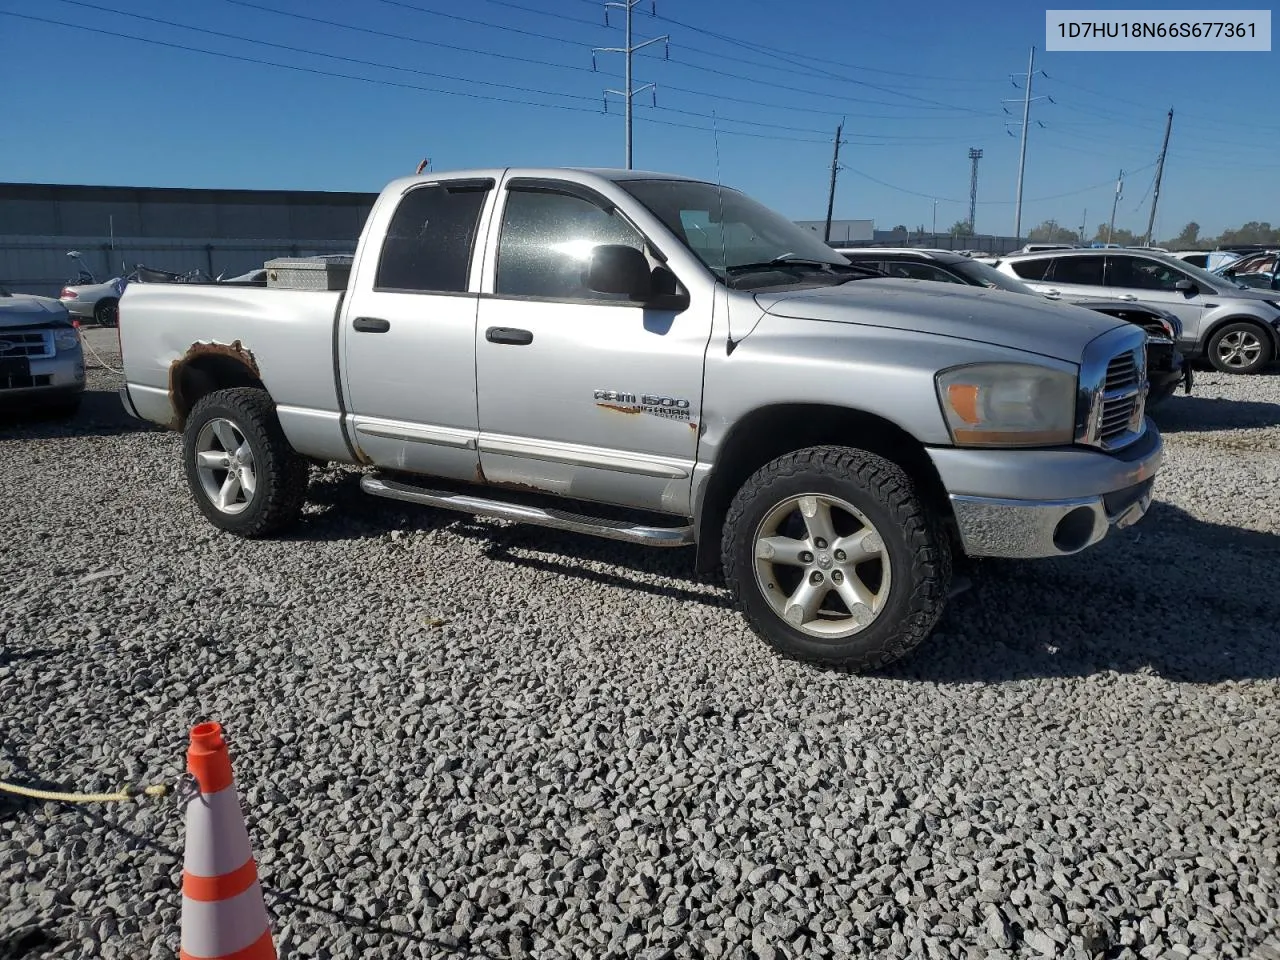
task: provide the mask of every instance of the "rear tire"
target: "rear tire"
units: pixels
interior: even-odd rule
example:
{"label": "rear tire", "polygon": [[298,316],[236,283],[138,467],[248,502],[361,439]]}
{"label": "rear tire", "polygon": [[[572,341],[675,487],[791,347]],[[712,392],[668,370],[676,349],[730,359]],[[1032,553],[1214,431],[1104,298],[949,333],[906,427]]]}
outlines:
{"label": "rear tire", "polygon": [[1273,345],[1269,334],[1260,325],[1246,321],[1229,322],[1216,331],[1210,339],[1207,350],[1208,358],[1213,367],[1221,372],[1236,374],[1251,374],[1259,372],[1269,365],[1274,355]]}
{"label": "rear tire", "polygon": [[184,463],[187,481],[199,509],[214,526],[245,538],[265,537],[286,529],[297,520],[305,499],[309,478],[308,463],[291,448],[278,421],[273,401],[265,391],[255,388],[235,388],[212,392],[195,403],[184,429]]}
{"label": "rear tire", "polygon": [[835,446],[817,446],[791,453],[767,464],[746,481],[730,505],[723,532],[722,557],[726,580],[744,617],[757,635],[785,657],[866,671],[902,658],[930,634],[945,608],[953,573],[949,540],[925,507],[908,475],[898,465],[868,452]]}
{"label": "rear tire", "polygon": [[109,298],[98,301],[94,309],[94,320],[98,325],[106,327],[115,326],[118,322],[118,300]]}

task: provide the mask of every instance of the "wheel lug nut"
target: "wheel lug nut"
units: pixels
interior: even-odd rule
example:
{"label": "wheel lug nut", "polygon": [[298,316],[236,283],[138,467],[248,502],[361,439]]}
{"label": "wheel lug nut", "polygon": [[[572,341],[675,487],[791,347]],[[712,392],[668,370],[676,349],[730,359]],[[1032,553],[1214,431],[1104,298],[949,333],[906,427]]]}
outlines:
{"label": "wheel lug nut", "polygon": [[805,551],[800,554],[800,562],[807,564],[812,563],[814,559],[814,555],[810,551]]}
{"label": "wheel lug nut", "polygon": [[832,578],[834,582],[839,583],[843,582],[843,576],[842,572],[837,570],[832,573]]}
{"label": "wheel lug nut", "polygon": [[821,550],[827,548],[827,541],[823,538],[815,538],[815,547]]}
{"label": "wheel lug nut", "polygon": [[842,562],[846,560],[847,556],[844,550],[839,550],[839,549],[834,552],[834,557],[836,561]]}
{"label": "wheel lug nut", "polygon": [[823,573],[816,571],[810,576],[811,583],[815,584],[819,584],[824,581]]}

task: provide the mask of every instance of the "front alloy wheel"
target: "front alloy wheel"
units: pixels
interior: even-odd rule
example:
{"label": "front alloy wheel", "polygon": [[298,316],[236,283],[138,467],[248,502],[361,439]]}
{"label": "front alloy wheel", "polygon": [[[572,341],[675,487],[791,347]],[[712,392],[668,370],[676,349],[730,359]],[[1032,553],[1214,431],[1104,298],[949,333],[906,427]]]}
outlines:
{"label": "front alloy wheel", "polygon": [[883,610],[891,589],[892,575],[883,537],[865,515],[843,499],[818,494],[788,498],[768,512],[755,533],[755,583],[775,613],[800,632],[819,639],[838,639],[854,635],[869,626]]}
{"label": "front alloy wheel", "polygon": [[742,614],[759,637],[784,656],[863,670],[872,669],[901,658],[929,635],[946,605],[952,572],[949,541],[912,480],[899,465],[866,450],[824,445],[793,451],[763,466],[744,482],[729,506],[721,536],[721,555],[727,583]]}

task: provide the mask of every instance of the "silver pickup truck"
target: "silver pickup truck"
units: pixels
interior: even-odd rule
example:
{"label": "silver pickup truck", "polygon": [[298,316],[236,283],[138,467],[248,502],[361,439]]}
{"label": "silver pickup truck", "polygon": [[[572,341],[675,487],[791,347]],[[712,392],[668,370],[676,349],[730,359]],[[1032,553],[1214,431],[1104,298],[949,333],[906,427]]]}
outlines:
{"label": "silver pickup truck", "polygon": [[866,670],[898,658],[928,636],[949,600],[954,556],[1048,558],[1082,551],[1146,513],[1164,448],[1147,415],[1144,330],[1093,311],[998,291],[877,279],[780,215],[736,191],[693,179],[628,171],[494,169],[403,178],[385,187],[365,224],[344,290],[188,284],[130,285],[119,306],[125,406],[134,415],[182,432],[186,475],[197,506],[215,526],[242,536],[267,536],[297,519],[306,494],[309,460],[366,465],[361,487],[371,495],[661,547],[695,546],[702,571],[722,571],[742,613],[759,636],[785,655]]}

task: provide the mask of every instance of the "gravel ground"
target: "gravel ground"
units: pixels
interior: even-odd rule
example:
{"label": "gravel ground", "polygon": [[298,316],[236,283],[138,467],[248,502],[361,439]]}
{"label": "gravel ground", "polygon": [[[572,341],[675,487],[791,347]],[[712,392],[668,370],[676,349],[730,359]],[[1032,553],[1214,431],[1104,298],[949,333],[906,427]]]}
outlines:
{"label": "gravel ground", "polygon": [[[73,424],[29,423],[0,430],[0,777],[85,790],[178,777],[190,724],[210,717],[224,722],[282,957],[955,957],[1280,958],[1280,635],[1280,373],[1245,379],[1207,373],[1159,414],[1170,455],[1145,522],[1081,557],[1027,564],[989,563],[913,658],[876,676],[851,676],[776,660],[747,632],[718,587],[695,579],[689,557],[425,511],[363,497],[350,470],[318,472],[306,522],[292,539],[247,544],[216,532],[199,518],[181,479],[178,437],[130,423],[114,398],[115,376],[91,369],[92,393]],[[0,796],[0,957],[170,957],[178,944],[183,823],[175,800],[74,808]],[[114,333],[94,330],[89,338],[114,366]]]}

